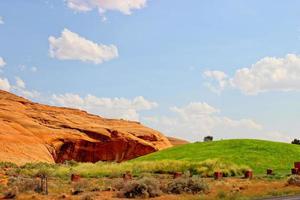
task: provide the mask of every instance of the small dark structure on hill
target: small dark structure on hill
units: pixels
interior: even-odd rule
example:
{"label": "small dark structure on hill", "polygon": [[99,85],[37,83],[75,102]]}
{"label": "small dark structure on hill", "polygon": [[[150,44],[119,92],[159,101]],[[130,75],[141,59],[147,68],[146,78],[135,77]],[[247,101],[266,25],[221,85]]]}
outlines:
{"label": "small dark structure on hill", "polygon": [[213,136],[208,136],[204,137],[204,142],[208,142],[213,141]]}
{"label": "small dark structure on hill", "polygon": [[298,168],[292,168],[291,170],[291,174],[295,175],[298,174]]}
{"label": "small dark structure on hill", "polygon": [[267,175],[273,175],[273,170],[271,169],[267,169]]}
{"label": "small dark structure on hill", "polygon": [[81,177],[80,175],[76,174],[72,174],[71,176],[71,180],[72,182],[76,182],[80,181]]}
{"label": "small dark structure on hill", "polygon": [[221,172],[214,172],[214,178],[215,180],[219,180],[223,178],[223,173]]}
{"label": "small dark structure on hill", "polygon": [[296,175],[298,174],[299,176],[300,172],[300,162],[294,162],[294,168],[291,169],[291,174]]}
{"label": "small dark structure on hill", "polygon": [[249,170],[247,170],[244,175],[245,175],[245,178],[248,179],[252,179],[253,177],[253,171]]}
{"label": "small dark structure on hill", "polygon": [[295,139],[290,143],[300,145],[300,139]]}

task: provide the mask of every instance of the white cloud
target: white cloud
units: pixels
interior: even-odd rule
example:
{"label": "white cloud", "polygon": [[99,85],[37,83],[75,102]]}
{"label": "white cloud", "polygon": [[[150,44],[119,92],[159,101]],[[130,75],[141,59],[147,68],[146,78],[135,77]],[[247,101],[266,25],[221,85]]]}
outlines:
{"label": "white cloud", "polygon": [[241,119],[237,120],[224,116],[220,115],[220,110],[206,103],[199,102],[195,102],[179,108],[175,107],[170,108],[173,114],[174,115],[169,116],[151,117],[144,117],[143,122],[161,131],[166,134],[183,138],[193,141],[197,141],[202,140],[204,136],[211,135],[219,139],[224,138],[256,138],[276,140],[281,140],[289,141],[290,138],[284,136],[276,132],[271,132],[264,129],[263,126],[250,119]]}
{"label": "white cloud", "polygon": [[[226,86],[233,88],[239,89],[243,93],[247,95],[256,95],[259,93],[270,91],[300,91],[300,56],[293,54],[288,54],[283,58],[269,57],[265,57],[249,67],[239,69],[235,72],[234,76],[230,78],[223,72],[218,72],[224,74],[220,76],[213,76],[210,74],[217,71],[208,71],[204,73],[204,76],[213,80],[217,82],[216,86],[209,88],[216,89],[220,91],[224,90]],[[206,85],[210,86],[213,84],[209,83]]]}
{"label": "white cloud", "polygon": [[34,66],[29,68],[30,67],[28,67],[25,65],[20,65],[18,66],[21,71],[25,71],[28,70],[34,73],[35,72],[37,72],[38,68]]}
{"label": "white cloud", "polygon": [[170,110],[178,114],[183,118],[187,119],[190,117],[195,117],[217,113],[220,111],[206,103],[198,102],[193,102],[182,108],[175,107],[171,107]]}
{"label": "white cloud", "polygon": [[16,84],[12,86],[13,92],[17,93],[17,94],[26,98],[32,99],[36,98],[40,96],[40,93],[34,90],[28,90],[26,87],[26,85],[24,81],[19,77],[15,77],[16,81]]}
{"label": "white cloud", "polygon": [[25,87],[26,89],[25,83],[20,77],[16,77],[16,87],[24,89]]}
{"label": "white cloud", "polygon": [[17,94],[26,98],[28,98],[32,99],[36,98],[40,96],[40,93],[34,90],[28,90],[26,89],[26,85],[24,81],[19,77],[15,77],[16,81],[15,85],[12,85],[7,78],[1,78],[0,76],[0,90],[4,90],[9,92],[13,92]]}
{"label": "white cloud", "polygon": [[5,66],[6,64],[6,63],[2,57],[0,57],[0,68]]}
{"label": "white cloud", "polygon": [[209,82],[206,83],[206,86],[214,92],[219,94],[224,88],[228,86],[228,79],[227,75],[224,72],[220,71],[214,70],[212,71],[205,71],[203,74],[205,78],[212,80],[214,80],[214,82],[213,83]]}
{"label": "white cloud", "polygon": [[83,12],[85,12],[90,11],[94,9],[98,9],[99,13],[102,14],[107,11],[118,11],[126,15],[130,15],[132,12],[132,10],[142,9],[146,6],[147,0],[66,0],[67,2],[68,7],[76,11]]}
{"label": "white cloud", "polygon": [[52,95],[52,103],[56,105],[67,107],[71,107],[86,110],[90,112],[108,118],[121,118],[123,119],[139,121],[139,111],[145,110],[149,110],[159,105],[155,102],[152,102],[148,100],[141,96],[135,98],[131,100],[124,98],[102,98],[91,95],[88,95],[84,97],[74,94],[67,93],[62,95]]}
{"label": "white cloud", "polygon": [[10,91],[11,87],[11,86],[7,78],[1,78],[0,76],[0,88],[1,90]]}
{"label": "white cloud", "polygon": [[2,16],[0,16],[0,25],[3,24],[4,24],[4,20]]}
{"label": "white cloud", "polygon": [[112,59],[118,57],[118,50],[116,46],[112,45],[108,45],[98,44],[84,38],[80,36],[76,33],[72,32],[67,29],[64,29],[61,34],[61,37],[57,38],[53,36],[49,36],[49,53],[52,58],[56,58],[62,60],[80,60],[86,62],[92,62],[96,64],[100,64],[101,63]]}

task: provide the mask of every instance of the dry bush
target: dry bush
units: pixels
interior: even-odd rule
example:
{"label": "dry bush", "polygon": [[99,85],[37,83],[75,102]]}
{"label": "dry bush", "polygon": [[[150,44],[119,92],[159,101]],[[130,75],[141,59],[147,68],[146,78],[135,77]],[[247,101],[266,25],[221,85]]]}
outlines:
{"label": "dry bush", "polygon": [[8,187],[12,188],[13,187],[17,187],[19,192],[21,192],[36,191],[39,187],[39,180],[31,178],[19,177],[10,177],[8,181]]}
{"label": "dry bush", "polygon": [[128,181],[118,185],[119,191],[117,194],[118,197],[123,198],[148,198],[160,196],[163,193],[160,189],[160,183],[156,179],[147,177],[138,180],[134,180]]}
{"label": "dry bush", "polygon": [[89,190],[89,185],[88,181],[84,180],[82,180],[74,183],[71,191],[72,195],[77,195],[84,192]]}
{"label": "dry bush", "polygon": [[190,177],[185,176],[175,179],[169,183],[168,183],[166,188],[165,189],[167,193],[175,194],[190,193],[195,194],[201,192],[205,192],[209,190],[208,184],[198,177]]}
{"label": "dry bush", "polygon": [[83,196],[79,199],[82,200],[94,200],[94,198],[95,200],[94,195],[90,194],[87,194]]}
{"label": "dry bush", "polygon": [[5,192],[2,198],[3,199],[16,199],[19,193],[18,187],[14,187],[9,190],[10,191]]}
{"label": "dry bush", "polygon": [[289,185],[293,185],[300,186],[300,176],[298,175],[293,175],[289,177],[287,181]]}

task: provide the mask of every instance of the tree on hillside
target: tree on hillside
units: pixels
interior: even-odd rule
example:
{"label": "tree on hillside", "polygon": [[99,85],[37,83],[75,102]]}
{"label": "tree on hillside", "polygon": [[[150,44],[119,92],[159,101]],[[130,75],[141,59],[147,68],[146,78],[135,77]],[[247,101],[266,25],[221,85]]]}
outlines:
{"label": "tree on hillside", "polygon": [[300,139],[295,139],[290,143],[300,145]]}
{"label": "tree on hillside", "polygon": [[208,142],[213,141],[213,136],[208,136],[204,137],[204,142]]}

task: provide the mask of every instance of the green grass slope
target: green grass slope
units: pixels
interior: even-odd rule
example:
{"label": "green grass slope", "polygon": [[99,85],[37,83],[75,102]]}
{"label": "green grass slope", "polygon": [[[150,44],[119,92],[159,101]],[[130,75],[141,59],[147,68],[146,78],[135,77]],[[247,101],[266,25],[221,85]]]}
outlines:
{"label": "green grass slope", "polygon": [[284,143],[249,139],[236,139],[232,140],[225,140],[210,142],[193,143],[167,149],[157,152],[135,159],[134,161],[146,161],[169,160],[203,161],[209,159],[218,159],[227,161],[242,165],[246,165],[252,168],[256,174],[260,174],[265,173],[266,169],[270,168],[274,170],[278,173],[289,173],[293,165],[294,161],[300,161],[300,145],[296,145]]}

